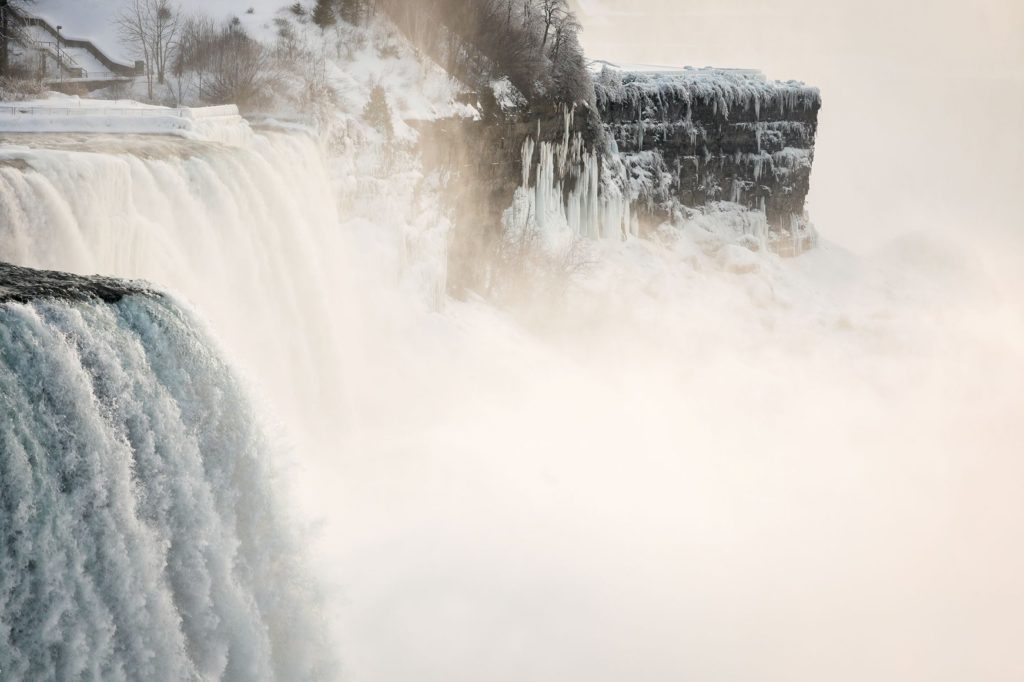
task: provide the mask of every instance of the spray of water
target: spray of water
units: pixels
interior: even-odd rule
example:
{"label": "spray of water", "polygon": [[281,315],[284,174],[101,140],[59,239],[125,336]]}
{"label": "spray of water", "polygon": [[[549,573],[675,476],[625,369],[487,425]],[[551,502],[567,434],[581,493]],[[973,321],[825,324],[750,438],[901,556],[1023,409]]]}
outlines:
{"label": "spray of water", "polygon": [[[1018,281],[978,243],[918,235],[864,258],[827,244],[794,261],[745,251],[704,225],[627,242],[592,242],[562,288],[524,297],[504,310],[477,299],[438,302],[438,281],[443,281],[445,229],[436,193],[415,191],[416,168],[365,173],[374,151],[356,149],[326,165],[316,144],[301,136],[265,134],[246,149],[212,149],[188,154],[26,149],[17,154],[25,168],[0,167],[0,205],[8,211],[0,259],[77,271],[142,276],[183,292],[206,315],[230,352],[267,388],[287,424],[315,444],[296,452],[293,503],[322,524],[304,539],[331,594],[332,625],[351,677],[362,680],[789,680],[938,679],[1014,679],[1024,672],[1011,634],[1022,627],[1020,531],[1019,382],[1024,373],[1024,321],[1011,284]],[[321,377],[343,396],[308,400],[303,371]]]}

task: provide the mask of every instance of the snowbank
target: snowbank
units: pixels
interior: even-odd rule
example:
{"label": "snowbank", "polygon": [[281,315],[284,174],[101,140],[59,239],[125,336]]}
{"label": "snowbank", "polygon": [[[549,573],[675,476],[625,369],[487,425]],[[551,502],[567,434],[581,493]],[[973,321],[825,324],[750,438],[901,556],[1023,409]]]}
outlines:
{"label": "snowbank", "polygon": [[54,95],[50,98],[14,103],[0,103],[0,132],[36,133],[63,132],[87,133],[91,132],[177,135],[191,139],[213,141],[231,144],[243,144],[251,133],[248,123],[241,117],[235,105],[173,108],[144,104],[130,100],[96,100]]}

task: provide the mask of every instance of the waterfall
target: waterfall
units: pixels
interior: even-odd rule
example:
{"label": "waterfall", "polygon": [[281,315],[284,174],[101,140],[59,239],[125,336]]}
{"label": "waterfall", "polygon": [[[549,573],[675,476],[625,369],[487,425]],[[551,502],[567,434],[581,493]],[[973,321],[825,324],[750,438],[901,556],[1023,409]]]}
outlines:
{"label": "waterfall", "polygon": [[[223,680],[324,679],[326,663],[313,592],[302,577],[298,548],[272,494],[271,447],[244,389],[211,343],[201,322],[167,296],[135,293],[107,303],[85,296],[76,301],[19,296],[0,304],[0,509],[0,674],[4,679]],[[8,277],[0,265],[0,302],[10,293],[3,285],[26,286],[25,270]]]}
{"label": "waterfall", "polygon": [[0,261],[67,272],[147,279],[169,288],[195,304],[229,350],[230,357],[261,382],[276,412],[289,420],[310,420],[309,405],[342,405],[344,337],[338,333],[346,307],[347,269],[338,241],[338,218],[328,177],[317,141],[304,133],[264,131],[241,147],[192,142],[173,138],[134,136],[77,138],[68,136],[18,136],[0,155]]}

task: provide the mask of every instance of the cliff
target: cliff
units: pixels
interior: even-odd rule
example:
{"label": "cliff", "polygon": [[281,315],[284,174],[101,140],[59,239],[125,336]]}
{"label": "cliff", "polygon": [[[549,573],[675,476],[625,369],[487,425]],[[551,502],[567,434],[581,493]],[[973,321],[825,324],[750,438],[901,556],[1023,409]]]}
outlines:
{"label": "cliff", "polygon": [[699,219],[704,227],[721,231],[752,249],[771,249],[783,255],[797,255],[814,245],[816,235],[805,214],[821,100],[818,90],[800,83],[769,81],[757,71],[693,69],[630,72],[607,64],[595,77],[595,104],[579,103],[573,107],[530,104],[503,91],[509,86],[495,83],[496,98],[489,93],[474,104],[485,114],[479,120],[457,119],[419,122],[420,144],[425,170],[439,172],[446,179],[447,197],[454,216],[449,278],[452,291],[487,290],[495,253],[525,234],[535,234],[541,246],[559,248],[575,237],[621,239],[646,236],[666,223],[680,226]]}
{"label": "cliff", "polygon": [[507,213],[525,184],[535,190],[540,182],[546,182],[549,190],[559,195],[559,204],[563,206],[577,186],[583,170],[580,158],[567,159],[558,167],[559,185],[557,189],[550,187],[554,180],[536,170],[553,149],[566,149],[575,144],[578,151],[600,148],[603,133],[599,125],[585,116],[568,115],[564,108],[538,105],[477,120],[462,118],[410,122],[419,131],[420,151],[425,170],[445,178],[445,200],[453,216],[453,229],[449,241],[448,285],[451,292],[458,295],[470,290],[482,291],[488,288],[488,270],[499,247]]}
{"label": "cliff", "polygon": [[649,225],[672,219],[681,209],[697,209],[722,201],[765,214],[769,233],[776,235],[790,234],[802,244],[812,236],[804,215],[804,203],[809,190],[821,97],[817,89],[795,82],[772,82],[756,71],[709,69],[691,69],[633,72],[607,65],[595,79],[598,110],[616,154],[625,166],[627,181],[640,221]]}

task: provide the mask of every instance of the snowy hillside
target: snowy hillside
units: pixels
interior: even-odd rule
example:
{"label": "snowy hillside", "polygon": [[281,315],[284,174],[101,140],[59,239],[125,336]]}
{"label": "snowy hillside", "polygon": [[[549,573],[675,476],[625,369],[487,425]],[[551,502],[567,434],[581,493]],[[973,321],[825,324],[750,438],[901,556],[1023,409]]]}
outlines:
{"label": "snowy hillside", "polygon": [[[127,61],[134,59],[133,52],[122,44],[113,18],[125,4],[124,0],[38,0],[30,11],[56,25],[62,25],[66,37],[90,40],[112,58]],[[270,39],[273,35],[273,19],[279,9],[286,4],[283,0],[178,0],[178,4],[186,14],[202,11],[220,22],[237,16],[248,32],[255,37]]]}
{"label": "snowy hillside", "polygon": [[[475,113],[455,101],[456,88],[446,72],[416,51],[382,15],[372,16],[358,27],[341,22],[325,30],[314,25],[309,14],[312,2],[302,3],[302,11],[297,12],[284,0],[185,0],[174,4],[180,8],[182,18],[201,17],[209,20],[218,32],[231,25],[262,44],[268,56],[260,68],[260,103],[254,107],[267,114],[307,116],[315,109],[317,117],[329,116],[324,107],[343,115],[358,116],[363,113],[373,88],[379,86],[387,93],[387,103],[393,115],[392,126],[400,137],[412,135],[403,121]],[[128,0],[42,0],[30,10],[55,26],[61,25],[63,36],[90,40],[111,58],[130,63],[141,56],[121,39],[116,23],[117,14],[126,6]],[[211,103],[202,90],[202,75],[187,71],[182,75],[168,76],[167,83],[156,85],[151,97],[142,78],[137,78],[127,93],[120,90],[102,91],[92,96],[119,100],[125,97],[162,103],[195,105]],[[88,72],[103,71],[85,51],[70,49],[68,55]]]}

